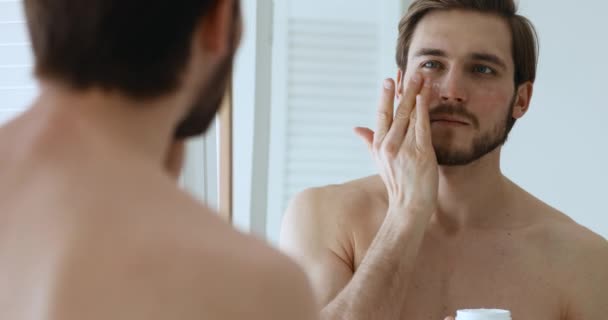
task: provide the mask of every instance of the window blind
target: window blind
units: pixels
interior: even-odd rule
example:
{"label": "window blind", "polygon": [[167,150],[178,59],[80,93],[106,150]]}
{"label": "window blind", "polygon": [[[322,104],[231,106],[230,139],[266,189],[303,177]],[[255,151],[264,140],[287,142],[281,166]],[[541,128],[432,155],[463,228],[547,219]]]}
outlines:
{"label": "window blind", "polygon": [[32,75],[32,69],[33,59],[21,0],[0,0],[0,125],[9,120],[24,110],[35,96],[37,92],[37,86]]}

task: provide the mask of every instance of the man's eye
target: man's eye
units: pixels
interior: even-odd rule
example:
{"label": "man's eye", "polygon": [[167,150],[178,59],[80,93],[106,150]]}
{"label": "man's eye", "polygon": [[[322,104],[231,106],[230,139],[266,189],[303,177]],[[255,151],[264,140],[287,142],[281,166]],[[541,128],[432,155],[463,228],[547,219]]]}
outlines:
{"label": "man's eye", "polygon": [[436,61],[428,61],[423,64],[422,67],[428,69],[436,69],[440,67],[440,64]]}
{"label": "man's eye", "polygon": [[489,67],[481,65],[474,67],[474,72],[484,74],[493,74],[495,73],[493,69]]}

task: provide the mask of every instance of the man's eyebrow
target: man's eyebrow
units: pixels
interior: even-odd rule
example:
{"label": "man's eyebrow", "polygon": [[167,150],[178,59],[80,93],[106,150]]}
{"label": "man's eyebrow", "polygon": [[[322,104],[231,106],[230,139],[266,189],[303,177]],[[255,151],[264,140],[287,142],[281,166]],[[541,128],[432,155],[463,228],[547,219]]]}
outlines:
{"label": "man's eyebrow", "polygon": [[414,57],[429,56],[447,57],[447,54],[443,50],[430,48],[422,48],[415,52]]}
{"label": "man's eyebrow", "polygon": [[[504,69],[507,69],[506,63],[499,57],[497,55],[489,53],[475,52],[470,55],[471,60],[483,61],[491,63],[499,66]],[[440,49],[430,48],[421,48],[415,52],[414,57],[429,56],[444,57],[448,56],[446,52]]]}
{"label": "man's eyebrow", "polygon": [[506,63],[500,58],[496,55],[488,53],[472,53],[471,56],[472,60],[483,61],[491,63],[499,66],[504,69],[507,69]]}

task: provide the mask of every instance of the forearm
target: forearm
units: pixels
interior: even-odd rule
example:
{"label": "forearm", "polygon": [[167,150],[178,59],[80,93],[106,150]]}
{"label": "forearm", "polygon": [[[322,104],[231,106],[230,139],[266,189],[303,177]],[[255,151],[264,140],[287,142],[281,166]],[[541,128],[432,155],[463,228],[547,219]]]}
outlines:
{"label": "forearm", "polygon": [[389,210],[386,218],[352,279],[339,295],[322,310],[322,319],[346,319],[350,320],[359,319],[395,319],[400,316],[402,304],[406,297],[408,287],[418,253],[428,222],[428,213],[410,212],[404,208],[395,208]]}

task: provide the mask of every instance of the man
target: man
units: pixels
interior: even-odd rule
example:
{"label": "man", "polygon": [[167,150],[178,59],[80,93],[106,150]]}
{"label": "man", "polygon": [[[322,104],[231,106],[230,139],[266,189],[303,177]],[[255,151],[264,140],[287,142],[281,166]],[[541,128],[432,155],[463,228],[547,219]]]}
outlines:
{"label": "man", "polygon": [[[511,310],[513,320],[566,319],[571,320],[600,319],[608,315],[608,243],[526,192],[502,175],[500,169],[501,147],[514,123],[527,112],[535,79],[537,54],[535,33],[530,22],[517,14],[513,0],[415,0],[401,22],[397,59],[399,70],[397,81],[387,80],[384,84],[376,132],[363,128],[356,129],[370,147],[379,169],[379,175],[339,185],[307,190],[293,200],[285,216],[280,245],[306,268],[321,306],[323,319],[442,319],[464,308],[499,308]],[[393,97],[396,93],[399,103],[393,118]]]}
{"label": "man", "polygon": [[171,177],[177,181],[180,177],[182,172],[185,160],[186,145],[184,140],[176,140],[169,146],[164,161],[164,167],[166,171]]}
{"label": "man", "polygon": [[240,14],[237,0],[138,1],[128,0],[24,0],[41,93],[28,111],[0,129],[0,212],[1,216],[0,247],[2,286],[0,293],[0,319],[90,320],[95,319],[315,319],[317,315],[305,274],[290,260],[257,240],[236,232],[209,209],[178,189],[170,171],[179,169],[172,164],[170,147],[170,143],[203,133],[214,117],[226,88],[235,50],[240,38]]}

